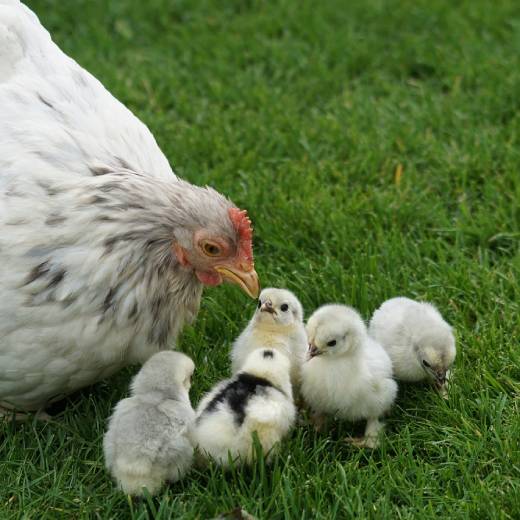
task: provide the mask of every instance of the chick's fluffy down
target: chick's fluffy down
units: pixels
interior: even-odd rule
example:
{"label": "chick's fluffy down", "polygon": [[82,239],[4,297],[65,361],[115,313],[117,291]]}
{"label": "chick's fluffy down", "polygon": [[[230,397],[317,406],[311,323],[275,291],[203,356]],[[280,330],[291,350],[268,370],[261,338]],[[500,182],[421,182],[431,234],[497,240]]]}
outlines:
{"label": "chick's fluffy down", "polygon": [[257,349],[264,348],[275,349],[287,356],[290,362],[290,375],[294,391],[299,387],[301,366],[304,361],[307,348],[307,337],[303,321],[303,308],[297,297],[290,290],[274,288],[264,288],[260,294],[257,307],[250,321],[246,327],[235,341],[231,351],[232,373],[236,373],[243,368],[244,364],[250,353]]}
{"label": "chick's fluffy down", "polygon": [[[289,361],[283,354],[271,349],[261,349],[255,351],[248,357],[243,370],[230,379],[221,382],[203,398],[197,409],[197,418],[193,433],[193,441],[198,447],[202,454],[225,466],[231,461],[250,462],[254,453],[253,434],[256,433],[264,453],[272,453],[272,449],[289,431],[294,423],[296,413],[293,401],[289,372]],[[270,352],[265,358],[263,352]]]}
{"label": "chick's fluffy down", "polygon": [[306,402],[317,412],[335,415],[340,418],[352,421],[379,417],[389,410],[397,395],[397,386],[392,377],[392,367],[390,358],[381,346],[367,335],[366,326],[358,313],[354,309],[341,305],[325,305],[317,310],[310,318],[307,325],[311,345],[316,351],[317,355],[306,362],[302,368],[302,394]]}
{"label": "chick's fluffy down", "polygon": [[195,414],[190,403],[188,393],[191,375],[194,367],[192,360],[178,352],[162,352],[153,356],[143,367],[134,379],[132,385],[132,397],[124,399],[118,403],[109,421],[109,427],[104,438],[104,453],[107,468],[123,491],[132,495],[141,495],[145,486],[152,495],[156,493],[166,481],[174,482],[183,477],[189,470],[193,459],[193,448],[189,439],[189,432],[195,418]]}
{"label": "chick's fluffy down", "polygon": [[125,493],[133,495],[142,495],[142,488],[146,487],[151,494],[155,494],[166,481],[175,482],[184,476],[191,467],[193,456],[193,447],[185,434],[194,417],[194,412],[186,407],[180,411],[177,406],[166,403],[157,404],[152,398],[126,398],[118,404],[111,420],[109,429],[104,440],[104,448],[107,467]]}
{"label": "chick's fluffy down", "polygon": [[366,342],[363,360],[352,365],[347,362],[332,363],[329,359],[317,357],[304,365],[301,391],[305,401],[312,409],[321,413],[330,414],[351,421],[356,421],[373,417],[379,417],[390,409],[397,395],[397,385],[392,378],[391,365],[387,355],[376,347],[372,349],[371,341]]}
{"label": "chick's fluffy down", "polygon": [[392,360],[394,376],[400,380],[414,382],[429,379],[437,380],[442,385],[455,359],[456,353],[455,339],[451,327],[432,304],[425,302],[418,302],[402,296],[385,301],[374,313],[369,326],[369,334],[384,347]]}

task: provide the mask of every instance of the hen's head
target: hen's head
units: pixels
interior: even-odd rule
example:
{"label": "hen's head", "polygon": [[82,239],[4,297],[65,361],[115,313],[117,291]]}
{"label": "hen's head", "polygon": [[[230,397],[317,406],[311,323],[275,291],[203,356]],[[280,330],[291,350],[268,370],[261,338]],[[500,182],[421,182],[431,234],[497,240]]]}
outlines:
{"label": "hen's head", "polygon": [[178,261],[183,267],[193,270],[199,281],[205,285],[214,286],[218,285],[225,281],[237,284],[251,297],[257,297],[259,290],[259,283],[257,274],[254,268],[252,241],[253,230],[246,211],[235,207],[226,199],[210,188],[206,188],[199,191],[200,198],[196,201],[196,213],[186,215],[186,225],[176,233],[176,238],[173,244],[173,249]]}

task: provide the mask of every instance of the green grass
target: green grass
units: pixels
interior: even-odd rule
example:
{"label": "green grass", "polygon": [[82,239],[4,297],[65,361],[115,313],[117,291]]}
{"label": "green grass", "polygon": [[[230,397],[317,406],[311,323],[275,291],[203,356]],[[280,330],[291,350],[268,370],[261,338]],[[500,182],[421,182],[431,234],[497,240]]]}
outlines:
{"label": "green grass", "polygon": [[[434,301],[457,331],[459,352],[449,401],[421,386],[402,385],[380,449],[373,452],[355,450],[340,440],[359,426],[339,424],[320,436],[307,426],[295,429],[270,468],[262,464],[225,474],[217,468],[195,472],[151,501],[132,503],[115,489],[104,469],[100,442],[111,407],[126,393],[130,370],[75,396],[53,422],[0,425],[0,518],[210,518],[240,505],[261,519],[402,518],[520,518],[519,324],[520,306],[520,4],[515,0],[491,2],[479,0],[224,1],[29,1],[60,47],[96,76],[149,126],[178,174],[194,183],[212,185],[248,209],[256,227],[255,254],[263,285],[285,286],[297,292],[308,314],[321,303],[337,300],[357,307],[367,318],[384,299],[398,294]],[[198,367],[192,392],[193,401],[229,372],[228,345],[248,320],[255,305],[233,287],[206,290],[198,322],[181,337],[180,348],[192,356]],[[399,184],[395,179],[399,164],[403,168]]]}

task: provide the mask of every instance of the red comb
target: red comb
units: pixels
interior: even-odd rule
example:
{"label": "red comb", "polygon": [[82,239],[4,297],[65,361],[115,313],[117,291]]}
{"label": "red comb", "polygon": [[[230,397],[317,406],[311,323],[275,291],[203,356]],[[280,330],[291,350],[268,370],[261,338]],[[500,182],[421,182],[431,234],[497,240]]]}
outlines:
{"label": "red comb", "polygon": [[246,210],[241,210],[237,208],[229,208],[228,213],[231,221],[239,237],[239,244],[240,256],[244,257],[245,260],[252,262],[253,258],[252,243],[253,229],[251,225],[251,221],[248,216]]}

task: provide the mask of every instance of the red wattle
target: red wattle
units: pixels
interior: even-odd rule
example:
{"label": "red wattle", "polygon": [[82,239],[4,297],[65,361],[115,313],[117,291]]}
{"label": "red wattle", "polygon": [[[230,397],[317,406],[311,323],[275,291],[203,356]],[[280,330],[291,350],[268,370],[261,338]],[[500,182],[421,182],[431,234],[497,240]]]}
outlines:
{"label": "red wattle", "polygon": [[205,285],[212,286],[216,286],[222,283],[222,278],[220,274],[215,272],[194,271],[200,282]]}

